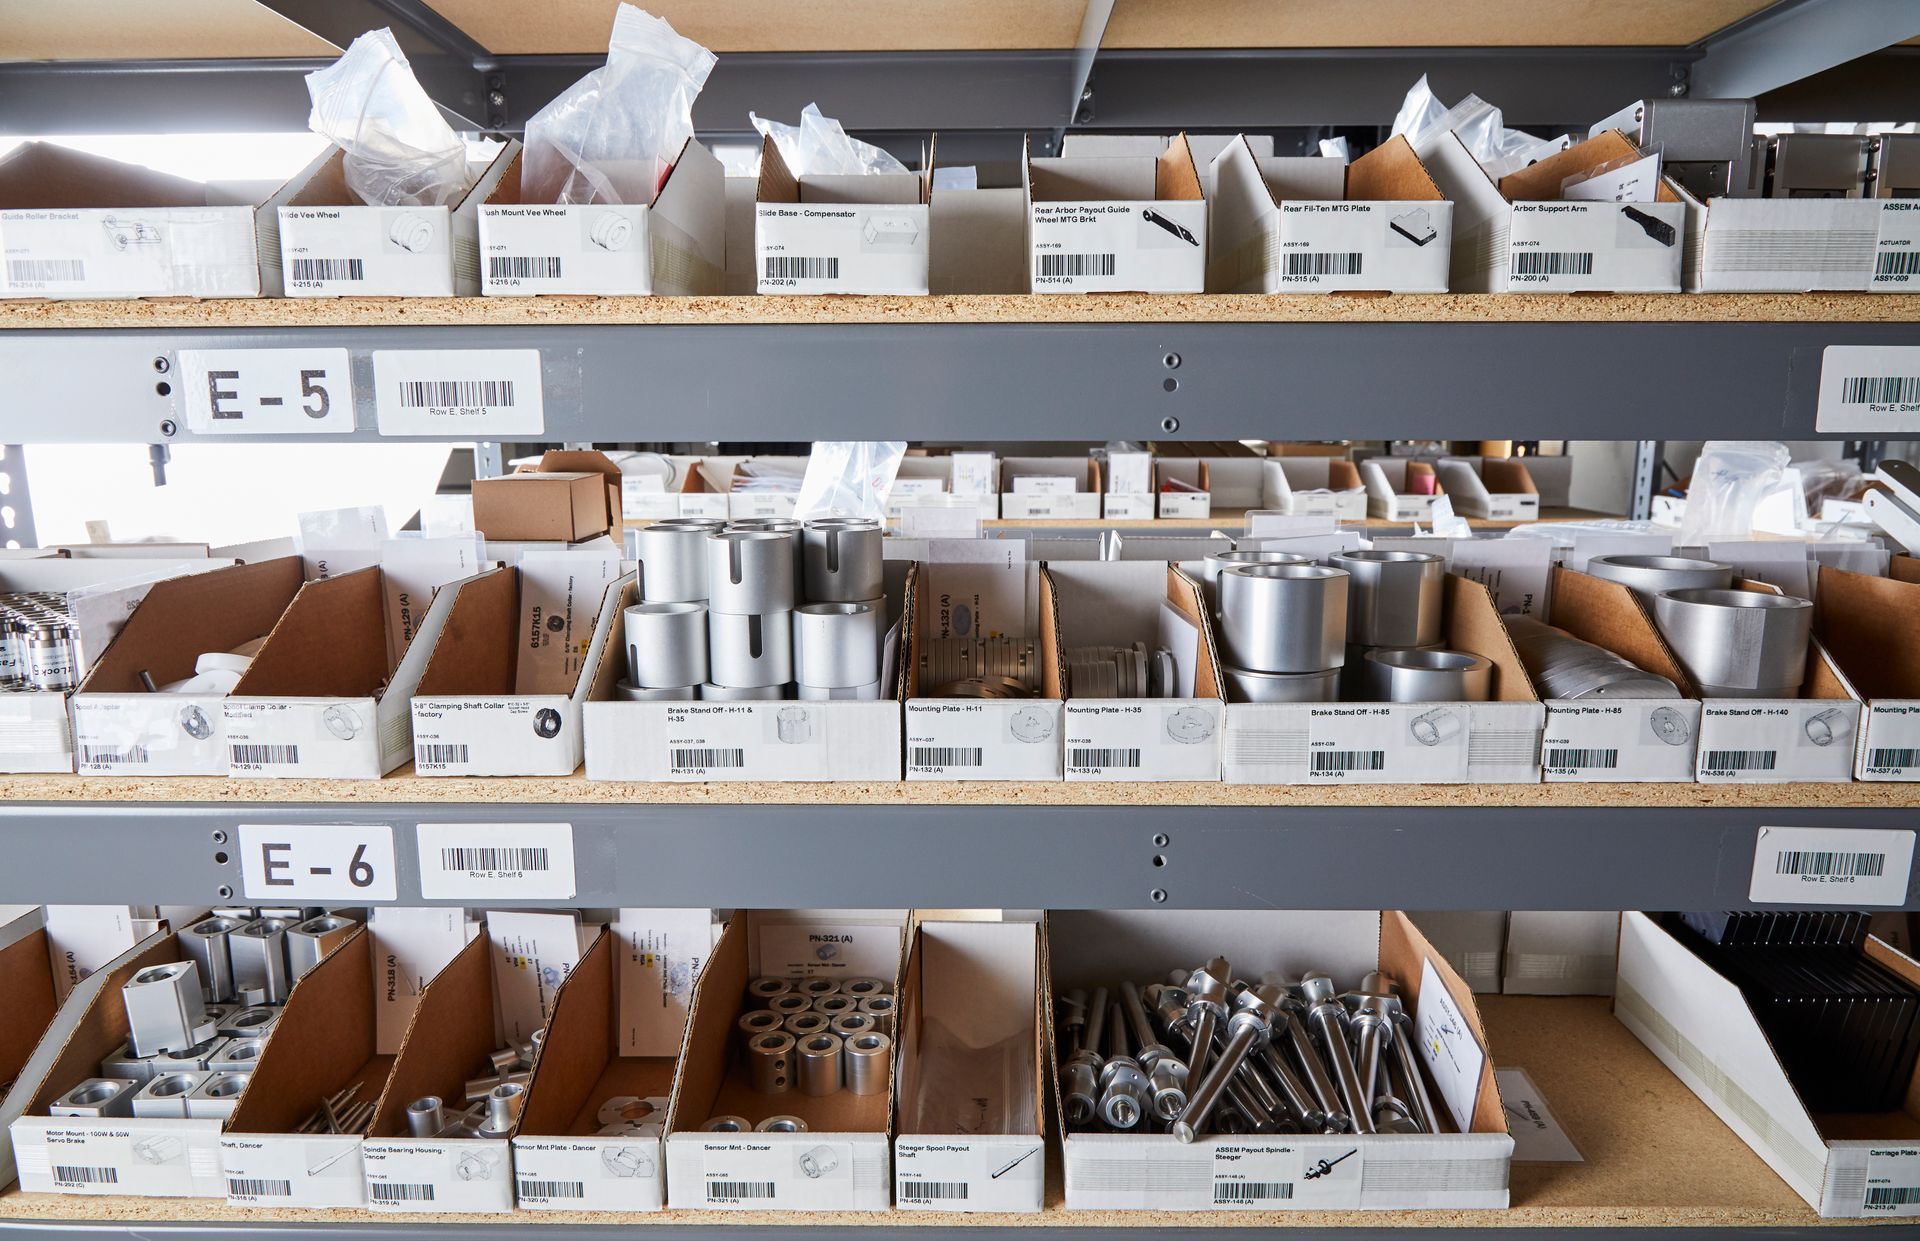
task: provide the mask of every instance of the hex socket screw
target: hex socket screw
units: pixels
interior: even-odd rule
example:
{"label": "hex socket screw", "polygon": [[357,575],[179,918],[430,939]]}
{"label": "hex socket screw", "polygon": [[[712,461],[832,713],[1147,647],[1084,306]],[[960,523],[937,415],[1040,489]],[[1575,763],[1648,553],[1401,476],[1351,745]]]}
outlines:
{"label": "hex socket screw", "polygon": [[1229,1020],[1229,1034],[1225,1049],[1190,1096],[1187,1107],[1173,1125],[1174,1136],[1182,1142],[1193,1142],[1210,1112],[1218,1102],[1229,1081],[1251,1054],[1270,1039],[1273,1014],[1278,1011],[1280,996],[1276,988],[1263,984],[1244,993],[1239,1006]]}
{"label": "hex socket screw", "polygon": [[1346,1010],[1336,997],[1333,980],[1323,972],[1311,971],[1302,976],[1299,986],[1301,998],[1308,1004],[1307,1019],[1332,1067],[1334,1080],[1342,1099],[1345,1113],[1358,1133],[1375,1133],[1371,1117],[1371,1110],[1346,1040],[1344,1025]]}

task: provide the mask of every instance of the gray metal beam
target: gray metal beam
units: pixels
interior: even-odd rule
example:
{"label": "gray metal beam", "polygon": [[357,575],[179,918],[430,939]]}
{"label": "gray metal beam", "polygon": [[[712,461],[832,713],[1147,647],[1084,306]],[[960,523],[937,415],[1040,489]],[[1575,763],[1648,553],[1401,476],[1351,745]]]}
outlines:
{"label": "gray metal beam", "polygon": [[0,134],[18,135],[291,132],[306,130],[310,103],[302,78],[332,62],[322,58],[277,60],[181,60],[18,62],[0,64]]}
{"label": "gray metal beam", "polygon": [[389,28],[421,86],[458,127],[488,129],[496,107],[491,103],[483,67],[487,51],[423,0],[256,0],[260,4],[343,50],[364,31]]}
{"label": "gray metal beam", "polygon": [[[231,900],[240,890],[240,824],[387,824],[395,830],[398,902],[420,903],[413,831],[422,822],[563,822],[574,828],[578,891],[568,906],[861,907],[877,904],[946,908],[1506,908],[1523,891],[1529,909],[1718,909],[1744,907],[1760,826],[1912,827],[1912,811],[1838,808],[1568,808],[1289,807],[1285,808],[550,804],[383,804],[371,801],[329,804],[5,804],[0,811],[9,864],[0,872],[0,902],[187,904]],[[1920,908],[1920,889],[1910,875],[1906,907]]]}
{"label": "gray metal beam", "polygon": [[[1331,416],[1352,439],[1420,439],[1441,431],[1455,438],[1845,438],[1813,427],[1822,348],[1834,344],[1920,345],[1920,324],[1679,322],[1673,323],[1326,323],[591,325],[168,330],[22,330],[0,333],[0,442],[192,442],[176,387],[156,372],[155,361],[185,348],[345,347],[355,356],[359,440],[376,440],[369,353],[374,349],[539,349],[543,358],[546,424],[533,441],[651,442],[686,438],[739,442],[839,438],[949,441],[961,426],[975,441],[1309,439],[1325,436]],[[1613,384],[1568,382],[1591,371],[1595,357],[1631,359],[1639,400],[1622,400]]]}
{"label": "gray metal beam", "polygon": [[[1771,7],[1702,41],[1703,55],[1692,68],[1691,95],[1700,98],[1740,98],[1756,96],[1920,35],[1920,5],[1911,0],[1780,0]],[[1863,115],[1857,120],[1884,120],[1893,118]]]}

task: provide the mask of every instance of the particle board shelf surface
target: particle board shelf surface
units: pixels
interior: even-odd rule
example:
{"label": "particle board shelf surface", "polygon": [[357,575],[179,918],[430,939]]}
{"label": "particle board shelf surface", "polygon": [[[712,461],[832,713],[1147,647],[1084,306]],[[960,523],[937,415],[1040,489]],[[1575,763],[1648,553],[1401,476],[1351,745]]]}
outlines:
{"label": "particle board shelf surface", "polygon": [[1219,294],[959,295],[922,297],[780,296],[687,297],[141,300],[0,302],[0,329],[179,329],[511,325],[945,324],[958,323],[1111,324],[1168,323],[1438,323],[1545,322],[1632,324],[1661,322],[1844,323],[1920,323],[1920,297],[1850,293],[1806,294],[1553,295],[1485,294],[1362,296],[1282,294]]}
{"label": "particle board shelf surface", "polygon": [[[1204,532],[1216,529],[1244,530],[1248,510],[1220,509],[1207,518],[1076,519],[988,519],[981,524],[986,530],[1081,530],[1096,531],[1110,529],[1150,532],[1189,531]],[[1535,521],[1546,523],[1603,520],[1613,521],[1624,520],[1620,515],[1580,509],[1552,507],[1542,509]],[[1407,531],[1414,522],[1369,517],[1364,519],[1339,521],[1341,527]],[[1467,518],[1470,527],[1477,530],[1505,530],[1524,523],[1508,520]]]}
{"label": "particle board shelf surface", "polygon": [[439,1222],[473,1229],[560,1224],[672,1229],[739,1226],[839,1228],[1081,1228],[1163,1230],[1174,1228],[1646,1228],[1684,1226],[1750,1229],[1872,1226],[1879,1221],[1823,1221],[1613,1017],[1606,998],[1478,996],[1495,1064],[1526,1069],[1586,1160],[1576,1164],[1515,1164],[1511,1172],[1512,1207],[1505,1211],[1212,1213],[1065,1211],[1060,1204],[1059,1168],[1050,1167],[1049,1207],[1039,1214],[666,1212],[657,1214],[525,1213],[492,1216],[408,1215],[403,1221],[358,1211],[272,1211],[232,1208],[207,1200],[95,1198],[10,1192],[0,1196],[0,1222],[57,1221],[92,1227],[182,1224],[369,1223],[424,1230]]}

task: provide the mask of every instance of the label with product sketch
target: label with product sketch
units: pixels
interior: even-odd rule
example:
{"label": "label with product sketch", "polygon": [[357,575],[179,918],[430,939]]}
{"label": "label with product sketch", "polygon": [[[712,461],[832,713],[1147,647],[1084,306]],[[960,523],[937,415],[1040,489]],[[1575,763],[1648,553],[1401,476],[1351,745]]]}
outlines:
{"label": "label with product sketch", "polygon": [[372,354],[375,404],[379,433],[384,436],[419,436],[477,438],[541,434],[545,429],[541,352],[536,349],[495,349],[487,350],[375,350]]}
{"label": "label with product sketch", "polygon": [[1451,202],[1344,202],[1285,201],[1279,206],[1274,271],[1281,291],[1345,291],[1446,292],[1452,225]]}
{"label": "label with product sketch", "polygon": [[848,1143],[815,1140],[807,1134],[709,1136],[700,1146],[704,1173],[700,1181],[701,1207],[752,1210],[770,1208],[812,1210],[848,1209],[854,1205],[853,1147]]}
{"label": "label with product sketch", "polygon": [[1920,345],[1827,346],[1822,349],[1815,429],[1824,433],[1889,434],[1920,430]]}
{"label": "label with product sketch", "polygon": [[1748,898],[1755,903],[1833,905],[1850,907],[1897,906],[1906,902],[1916,839],[1913,830],[1797,827],[1761,827],[1757,835]]}
{"label": "label with product sketch", "polygon": [[1211,1209],[1272,1210],[1357,1209],[1360,1205],[1365,1154],[1362,1144],[1348,1136],[1332,1142],[1316,1139],[1248,1139],[1223,1136],[1212,1140]]}
{"label": "label with product sketch", "polygon": [[1313,783],[1392,783],[1466,780],[1470,726],[1469,704],[1354,704],[1306,705],[1308,733],[1306,780]]}
{"label": "label with product sketch", "polygon": [[348,350],[329,348],[182,350],[178,352],[175,384],[188,430],[199,435],[289,435],[350,434],[355,428],[354,391]]}
{"label": "label with product sketch", "polygon": [[929,241],[929,208],[921,203],[863,204],[763,203],[756,207],[754,261],[758,292],[765,294],[843,293],[916,295],[928,293]]}
{"label": "label with product sketch", "polygon": [[1920,202],[1909,199],[1881,200],[1873,272],[1868,283],[1869,292],[1920,292]]}
{"label": "label with product sketch", "polygon": [[1865,1184],[1861,1213],[1868,1218],[1920,1216],[1920,1144],[1871,1145],[1867,1151]]}
{"label": "label with product sketch", "polygon": [[1046,1162],[1044,1141],[1039,1137],[985,1136],[966,1138],[914,1137],[902,1136],[896,1140],[894,1152],[895,1198],[899,1210],[1036,1211],[1043,1205]]}
{"label": "label with product sketch", "polygon": [[1068,701],[1064,706],[1065,772],[1067,780],[1189,780],[1212,781],[1219,779],[1223,723],[1222,703],[1217,699],[1114,699]]}
{"label": "label with product sketch", "polygon": [[909,699],[905,710],[907,779],[1060,779],[1062,775],[1063,704],[1057,700]]}
{"label": "label with product sketch", "polygon": [[1206,263],[1207,203],[1199,200],[1032,202],[1029,221],[1031,286],[1035,292],[1124,291],[1197,292],[1203,289]]}
{"label": "label with product sketch", "polygon": [[1610,701],[1591,699],[1579,701],[1550,701],[1545,704],[1545,727],[1542,740],[1543,777],[1549,781],[1692,780],[1700,707],[1698,702],[1685,700],[1637,701]]}

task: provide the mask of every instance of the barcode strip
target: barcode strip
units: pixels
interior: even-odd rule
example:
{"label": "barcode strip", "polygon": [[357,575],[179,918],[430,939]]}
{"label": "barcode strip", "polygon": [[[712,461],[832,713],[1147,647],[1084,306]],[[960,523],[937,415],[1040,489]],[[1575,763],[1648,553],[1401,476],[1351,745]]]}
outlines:
{"label": "barcode strip", "polygon": [[1290,252],[1284,255],[1284,275],[1295,276],[1357,275],[1362,274],[1364,254],[1359,252],[1321,253]]}
{"label": "barcode strip", "polygon": [[549,849],[545,847],[496,846],[492,847],[442,847],[441,852],[441,868],[446,871],[545,871],[550,869]]}
{"label": "barcode strip", "polygon": [[1386,767],[1386,756],[1384,750],[1354,751],[1314,750],[1310,756],[1310,769],[1314,772],[1341,771],[1355,770],[1362,771],[1380,771]]}
{"label": "barcode strip", "polygon": [[262,765],[277,765],[295,764],[299,762],[299,746],[293,745],[244,744],[230,744],[230,761],[235,764]]}
{"label": "barcode strip", "polygon": [[1612,769],[1618,766],[1618,749],[1567,748],[1552,748],[1545,752],[1545,766],[1557,768],[1597,768]]}
{"label": "barcode strip", "polygon": [[1868,376],[1845,378],[1842,388],[1842,404],[1900,404],[1920,402],[1920,376]]}
{"label": "barcode strip", "polygon": [[1869,1207],[1903,1205],[1920,1202],[1920,1187],[1869,1187],[1866,1194],[1865,1205]]}
{"label": "barcode strip", "polygon": [[1077,768],[1100,767],[1123,768],[1139,768],[1142,764],[1142,751],[1137,748],[1071,748],[1068,765]]}
{"label": "barcode strip", "polygon": [[228,1194],[232,1197],[291,1197],[291,1180],[283,1180],[252,1178],[237,1178],[229,1177],[228,1182]]}
{"label": "barcode strip", "polygon": [[1703,754],[1703,767],[1710,771],[1772,771],[1776,766],[1777,751],[1747,751],[1709,750]]}
{"label": "barcode strip", "polygon": [[978,767],[984,764],[984,749],[980,747],[936,747],[916,746],[911,748],[911,765],[915,767]]}
{"label": "barcode strip", "polygon": [[450,763],[465,763],[469,761],[470,747],[466,744],[452,744],[420,743],[416,742],[416,766],[443,766]]}
{"label": "barcode strip", "polygon": [[94,1184],[115,1184],[119,1182],[118,1169],[110,1166],[92,1166],[54,1165],[52,1170],[55,1183],[71,1185]]}
{"label": "barcode strip", "polygon": [[1227,1203],[1292,1199],[1295,1185],[1290,1182],[1215,1182],[1214,1187],[1214,1203]]}
{"label": "barcode strip", "polygon": [[295,258],[292,262],[291,279],[295,281],[360,281],[364,279],[364,261],[358,258],[338,259]]}
{"label": "barcode strip", "polygon": [[565,1198],[578,1199],[584,1197],[584,1182],[578,1181],[567,1182],[520,1179],[518,1183],[518,1193],[520,1197],[535,1198]]}
{"label": "barcode strip", "polygon": [[1036,256],[1038,270],[1036,274],[1041,277],[1102,276],[1112,276],[1116,274],[1116,257],[1115,253],[1069,254],[1044,253]]}
{"label": "barcode strip", "polygon": [[1920,274],[1920,251],[1891,251],[1877,255],[1875,274],[1879,276]]}
{"label": "barcode strip", "polygon": [[401,405],[408,408],[470,407],[474,406],[511,407],[515,405],[515,383],[511,380],[416,380],[400,382],[398,386]]}
{"label": "barcode strip", "polygon": [[1882,853],[1831,851],[1810,851],[1795,850],[1778,852],[1776,859],[1776,875],[1852,877],[1881,877],[1884,872],[1886,855]]}
{"label": "barcode strip", "polygon": [[670,753],[670,764],[674,769],[693,768],[738,768],[744,766],[744,748],[671,748]]}
{"label": "barcode strip", "polygon": [[1868,767],[1877,768],[1905,768],[1920,764],[1920,748],[1877,748],[1870,751]]}
{"label": "barcode strip", "polygon": [[9,282],[77,282],[85,279],[85,265],[82,259],[10,259],[5,262]]}
{"label": "barcode strip", "polygon": [[79,747],[80,761],[84,764],[112,765],[117,764],[145,764],[151,761],[147,747],[137,745],[124,748],[116,747],[102,747],[83,744]]}
{"label": "barcode strip", "polygon": [[706,1182],[706,1201],[736,1201],[750,1199],[771,1199],[776,1197],[776,1182],[717,1181]]}
{"label": "barcode strip", "polygon": [[385,1183],[375,1182],[369,1184],[370,1195],[373,1202],[429,1202],[435,1200],[435,1186],[429,1183]]}
{"label": "barcode strip", "polygon": [[969,1184],[964,1182],[902,1181],[898,1183],[899,1197],[904,1201],[963,1200],[969,1199]]}
{"label": "barcode strip", "polygon": [[562,258],[558,256],[489,256],[489,279],[559,279],[562,275]]}
{"label": "barcode strip", "polygon": [[1550,252],[1534,250],[1516,250],[1514,254],[1514,275],[1592,275],[1594,256],[1593,252]]}
{"label": "barcode strip", "polygon": [[793,279],[836,280],[840,278],[838,256],[822,257],[765,256],[765,279]]}

